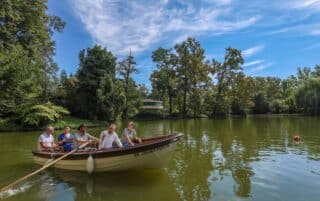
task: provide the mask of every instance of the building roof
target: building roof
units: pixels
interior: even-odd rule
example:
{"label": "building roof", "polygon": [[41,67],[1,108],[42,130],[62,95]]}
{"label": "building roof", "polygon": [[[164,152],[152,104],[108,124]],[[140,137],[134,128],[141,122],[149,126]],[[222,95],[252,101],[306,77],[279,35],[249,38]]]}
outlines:
{"label": "building roof", "polygon": [[162,101],[149,99],[144,99],[143,102],[149,102],[162,103]]}

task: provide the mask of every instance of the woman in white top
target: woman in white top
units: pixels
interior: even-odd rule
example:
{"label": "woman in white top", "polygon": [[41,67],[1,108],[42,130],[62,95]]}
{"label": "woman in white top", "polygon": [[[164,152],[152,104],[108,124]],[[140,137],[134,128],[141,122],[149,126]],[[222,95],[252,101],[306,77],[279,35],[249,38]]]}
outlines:
{"label": "woman in white top", "polygon": [[113,143],[116,143],[118,147],[123,147],[122,143],[121,143],[119,138],[116,132],[115,133],[116,128],[116,126],[115,124],[111,124],[108,129],[109,130],[102,131],[100,136],[100,140],[99,149],[108,149],[113,147]]}

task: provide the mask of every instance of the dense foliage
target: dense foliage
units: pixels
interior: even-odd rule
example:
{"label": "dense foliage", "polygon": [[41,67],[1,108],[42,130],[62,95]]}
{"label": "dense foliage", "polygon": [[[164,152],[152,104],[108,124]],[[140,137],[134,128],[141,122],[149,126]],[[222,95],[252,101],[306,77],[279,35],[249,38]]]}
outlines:
{"label": "dense foliage", "polygon": [[211,62],[205,59],[204,52],[199,43],[193,38],[188,38],[187,40],[174,46],[175,53],[170,49],[166,49],[160,48],[153,52],[152,57],[158,68],[151,74],[150,79],[152,86],[151,97],[162,100],[167,109],[168,115],[175,115],[196,117],[201,115],[205,115],[211,117],[225,117],[231,114],[246,115],[249,113],[257,114],[272,113],[296,113],[319,114],[320,110],[320,88],[319,84],[320,74],[320,66],[316,65],[314,69],[308,67],[298,68],[297,76],[292,75],[285,79],[281,79],[276,77],[256,77],[246,76],[243,72],[242,65],[244,62],[241,51],[231,47],[227,48],[223,62],[218,61],[213,58]]}
{"label": "dense foliage", "polygon": [[17,122],[26,126],[35,126],[47,123],[53,122],[59,119],[61,119],[62,115],[65,115],[70,113],[64,108],[60,106],[55,105],[50,102],[44,103],[45,104],[36,103],[32,103],[26,102],[14,108],[14,114],[16,115],[11,118],[16,118]]}
{"label": "dense foliage", "polygon": [[[132,78],[132,74],[137,72],[135,65],[134,57],[130,54],[127,58],[117,63],[117,58],[109,51],[101,46],[95,45],[94,47],[81,50],[79,54],[79,58],[80,62],[78,70],[75,76],[69,76],[64,72],[61,73],[59,86],[56,91],[56,103],[62,105],[70,110],[73,115],[84,118],[93,119],[98,119],[112,121],[120,117],[127,118],[131,117],[137,114],[141,98],[140,91],[134,80]],[[117,71],[119,74],[120,79],[117,76]]]}
{"label": "dense foliage", "polygon": [[[22,122],[33,125],[38,124],[36,120],[30,120],[30,116],[34,115],[37,116],[44,108],[50,99],[51,92],[54,90],[57,67],[53,60],[55,48],[55,43],[51,38],[55,30],[61,32],[65,24],[58,16],[49,16],[46,12],[47,8],[46,1],[42,0],[32,1],[25,1],[8,0],[0,2],[0,96],[0,116],[11,119],[15,121],[18,116]],[[49,108],[57,113],[56,117],[65,112],[58,107],[53,106]],[[32,103],[32,109],[25,103]],[[24,115],[25,111],[28,115]],[[49,119],[53,119],[48,116]]]}

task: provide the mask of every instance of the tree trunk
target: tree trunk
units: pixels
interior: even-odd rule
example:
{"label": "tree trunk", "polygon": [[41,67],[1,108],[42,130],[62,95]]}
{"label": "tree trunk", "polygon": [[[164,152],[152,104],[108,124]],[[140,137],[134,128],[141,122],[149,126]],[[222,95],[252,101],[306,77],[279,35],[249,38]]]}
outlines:
{"label": "tree trunk", "polygon": [[172,114],[172,96],[173,95],[169,94],[169,111],[170,117]]}
{"label": "tree trunk", "polygon": [[184,91],[183,100],[183,117],[186,117],[186,105],[187,91],[185,87]]}

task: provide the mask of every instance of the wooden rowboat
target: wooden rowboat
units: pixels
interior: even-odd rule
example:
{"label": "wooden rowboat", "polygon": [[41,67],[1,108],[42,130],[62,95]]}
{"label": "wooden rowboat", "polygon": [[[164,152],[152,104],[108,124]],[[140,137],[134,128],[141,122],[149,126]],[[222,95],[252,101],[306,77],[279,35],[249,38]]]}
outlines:
{"label": "wooden rowboat", "polygon": [[[183,135],[182,133],[175,133],[169,135],[146,138],[142,140],[142,144],[138,144],[132,147],[122,148],[115,148],[104,150],[91,149],[87,150],[81,150],[76,152],[57,162],[53,167],[66,170],[85,171],[90,173],[95,172],[120,171],[124,170],[141,169],[163,168],[169,161],[177,143]],[[49,161],[65,154],[64,152],[56,152],[34,151],[33,152],[34,159],[37,164],[44,165]]]}

